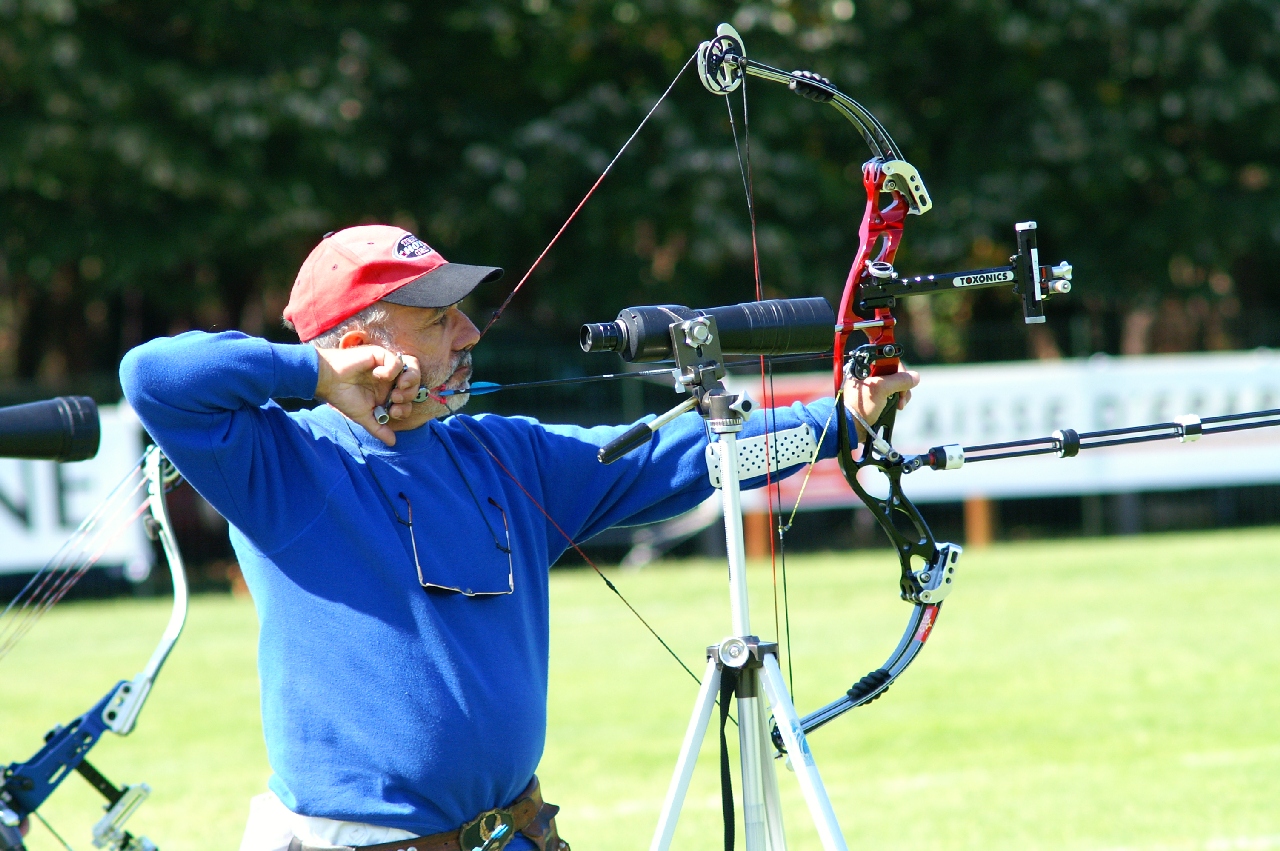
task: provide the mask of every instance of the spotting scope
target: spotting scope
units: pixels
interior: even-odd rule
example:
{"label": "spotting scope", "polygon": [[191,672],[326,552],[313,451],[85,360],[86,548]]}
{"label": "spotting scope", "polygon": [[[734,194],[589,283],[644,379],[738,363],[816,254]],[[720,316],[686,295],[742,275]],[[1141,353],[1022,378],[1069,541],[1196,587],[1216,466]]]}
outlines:
{"label": "spotting scope", "polygon": [[832,349],[835,312],[823,297],[806,298],[768,300],[702,309],[692,309],[678,305],[641,306],[624,309],[613,322],[582,325],[579,343],[584,352],[616,351],[626,362],[654,362],[674,359],[670,328],[675,324],[701,316],[714,317],[721,350],[725,355],[776,355],[820,353]]}

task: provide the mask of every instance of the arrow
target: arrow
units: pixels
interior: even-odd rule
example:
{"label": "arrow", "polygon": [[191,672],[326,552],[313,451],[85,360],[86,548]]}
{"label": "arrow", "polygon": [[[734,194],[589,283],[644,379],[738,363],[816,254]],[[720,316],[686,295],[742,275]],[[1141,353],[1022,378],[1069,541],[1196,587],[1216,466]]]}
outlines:
{"label": "arrow", "polygon": [[[444,390],[437,391],[432,394],[440,399],[463,394],[476,395],[484,395],[502,390],[567,385],[631,378],[639,378],[665,376],[674,382],[678,377],[679,369],[664,368],[630,372],[502,384],[480,381],[471,383],[468,390]],[[759,365],[756,359],[726,363],[726,369],[739,372],[759,370]],[[798,355],[773,358],[774,364],[792,361],[819,360],[830,357],[830,353],[815,355]]]}

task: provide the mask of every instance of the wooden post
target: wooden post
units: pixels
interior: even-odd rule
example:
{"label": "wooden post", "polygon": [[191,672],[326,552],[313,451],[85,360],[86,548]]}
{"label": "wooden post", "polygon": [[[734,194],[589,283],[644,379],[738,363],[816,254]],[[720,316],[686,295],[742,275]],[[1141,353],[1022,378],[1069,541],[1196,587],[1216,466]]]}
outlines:
{"label": "wooden post", "polygon": [[763,512],[743,513],[743,529],[745,550],[748,559],[768,559],[770,552],[770,541],[771,531],[769,527],[769,514]]}
{"label": "wooden post", "polygon": [[981,496],[972,496],[965,499],[964,506],[965,547],[982,548],[990,545],[995,537],[995,507],[991,499]]}
{"label": "wooden post", "polygon": [[1099,495],[1094,494],[1081,496],[1082,508],[1082,534],[1086,537],[1099,537],[1103,535],[1105,527],[1103,497]]}

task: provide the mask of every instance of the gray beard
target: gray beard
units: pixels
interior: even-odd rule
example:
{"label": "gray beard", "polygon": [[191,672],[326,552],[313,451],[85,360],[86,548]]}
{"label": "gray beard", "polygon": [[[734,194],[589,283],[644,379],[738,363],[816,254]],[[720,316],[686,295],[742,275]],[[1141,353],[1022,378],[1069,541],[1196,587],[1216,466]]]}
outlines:
{"label": "gray beard", "polygon": [[[462,393],[446,397],[443,401],[445,406],[451,414],[456,413],[464,408],[471,398],[469,393]],[[471,363],[471,357],[470,352],[462,352],[452,362],[448,375],[443,379],[446,380],[465,365],[470,371]],[[430,386],[439,386],[439,381]]]}
{"label": "gray beard", "polygon": [[465,394],[457,394],[444,399],[444,403],[450,414],[455,414],[462,410],[470,400],[470,393]]}

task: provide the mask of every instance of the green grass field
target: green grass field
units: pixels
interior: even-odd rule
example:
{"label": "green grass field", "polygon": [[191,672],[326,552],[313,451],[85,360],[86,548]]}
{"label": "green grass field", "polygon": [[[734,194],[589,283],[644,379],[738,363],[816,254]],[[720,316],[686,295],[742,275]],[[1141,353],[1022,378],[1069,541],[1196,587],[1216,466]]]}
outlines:
{"label": "green grass field", "polygon": [[[1280,529],[1206,534],[1008,545],[966,554],[958,585],[924,654],[884,698],[812,734],[812,748],[851,847],[910,849],[1198,849],[1224,851],[1280,848],[1280,619],[1274,611]],[[560,570],[554,576],[549,746],[540,772],[548,798],[562,806],[561,830],[578,851],[646,849],[697,688],[591,572]],[[189,625],[131,738],[105,738],[93,755],[98,768],[118,783],[148,782],[156,791],[129,825],[168,851],[237,848],[249,797],[263,789],[268,772],[260,737],[254,664],[255,617],[247,600],[210,596],[194,600]],[[28,757],[52,722],[70,721],[113,683],[141,668],[168,614],[165,601],[67,605],[54,610],[0,666],[0,763]],[[895,561],[887,551],[789,560],[795,699],[802,713],[834,698],[856,678],[879,664],[902,630],[908,609],[896,598]],[[730,632],[723,564],[679,563],[611,578],[696,671],[701,669],[703,648]],[[709,736],[677,834],[676,847],[705,849],[721,846],[715,736]],[[43,811],[76,849],[85,849],[101,802],[78,777],[70,779]],[[794,780],[779,773],[792,848],[818,848]],[[756,633],[774,636],[769,570],[755,565],[752,572]],[[29,840],[32,851],[61,847],[38,825]]]}

